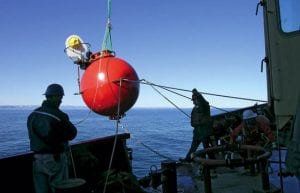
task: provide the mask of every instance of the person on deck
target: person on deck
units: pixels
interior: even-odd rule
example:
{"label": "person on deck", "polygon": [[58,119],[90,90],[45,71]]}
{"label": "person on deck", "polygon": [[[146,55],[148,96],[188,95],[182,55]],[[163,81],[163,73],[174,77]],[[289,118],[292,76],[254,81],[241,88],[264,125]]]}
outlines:
{"label": "person on deck", "polygon": [[[209,102],[205,100],[201,93],[199,93],[196,89],[192,89],[192,99],[194,106],[191,113],[191,125],[194,129],[193,130],[193,137],[191,145],[189,150],[184,159],[180,159],[180,161],[192,162],[191,155],[191,154],[195,152],[202,141],[202,143],[204,148],[206,148],[210,147],[211,139],[213,135],[212,120],[210,114],[210,109]],[[209,158],[211,159],[215,159],[214,155],[213,154],[209,154]]]}
{"label": "person on deck", "polygon": [[46,98],[40,107],[36,108],[28,117],[27,122],[28,133],[30,141],[30,148],[33,152],[33,182],[36,193],[54,193],[55,189],[53,186],[55,183],[68,178],[68,164],[66,152],[68,148],[68,142],[76,137],[77,133],[77,129],[69,120],[68,115],[60,110],[59,107],[62,101],[64,95],[64,91],[62,86],[58,84],[52,84],[47,87],[45,94]]}
{"label": "person on deck", "polygon": [[[243,113],[243,121],[238,126],[233,129],[230,135],[230,143],[240,142],[240,143],[248,145],[259,145],[265,147],[270,146],[268,145],[272,144],[272,148],[276,148],[275,136],[272,132],[270,127],[270,123],[269,119],[262,115],[258,115],[254,112],[251,110],[245,110]],[[240,136],[241,131],[242,132],[242,136]]]}

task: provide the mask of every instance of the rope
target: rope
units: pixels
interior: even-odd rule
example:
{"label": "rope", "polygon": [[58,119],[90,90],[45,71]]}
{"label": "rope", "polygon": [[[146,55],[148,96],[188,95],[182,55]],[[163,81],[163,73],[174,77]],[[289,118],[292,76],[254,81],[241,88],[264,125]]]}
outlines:
{"label": "rope", "polygon": [[111,22],[111,0],[108,0],[108,15],[106,28],[104,37],[102,45],[102,51],[105,50],[109,50],[107,48],[107,44],[109,40],[110,45],[110,49],[109,49],[110,51],[114,50],[112,48],[112,42],[111,31],[112,27]]}
{"label": "rope", "polygon": [[[121,80],[113,81],[114,82],[124,81],[138,83],[148,85],[150,86],[164,98],[176,108],[189,118],[191,117],[181,109],[174,103],[160,92],[154,87],[158,87],[172,93],[188,99],[191,100],[191,97],[188,97],[177,92],[173,91],[174,90],[189,92],[193,92],[191,90],[183,89],[167,86],[156,84],[148,81],[144,79],[139,80],[135,81],[136,80],[123,79],[119,79]],[[204,92],[198,91],[202,94],[206,95],[210,95],[214,96],[223,97],[235,99],[245,100],[259,102],[267,102],[267,101],[255,99],[239,97],[237,97],[225,95],[216,94]],[[210,105],[210,107],[226,112],[230,112],[226,110],[221,108],[215,107],[217,106]],[[98,81],[97,83],[97,88],[95,93],[94,100],[93,104],[94,104],[96,96],[97,93],[98,91]],[[84,121],[80,121],[79,123],[80,123]],[[100,63],[99,68],[101,65]]]}
{"label": "rope", "polygon": [[[97,93],[98,95],[99,85],[99,81],[97,81],[96,84],[96,90],[93,97],[92,107],[94,107],[96,101]],[[87,120],[90,115],[92,111],[91,109],[90,109],[86,117],[74,124],[74,125],[78,125],[82,123],[86,120]],[[100,64],[98,66],[98,72],[100,72],[100,68],[102,65],[102,60],[100,60]],[[82,91],[78,92],[81,94],[82,94]],[[80,86],[78,87],[81,89]],[[80,81],[79,84],[80,85]]]}
{"label": "rope", "polygon": [[[174,91],[170,90],[171,89],[168,89],[172,87],[166,88],[168,87],[162,86],[158,86],[161,88],[165,90],[178,95],[188,99],[191,100],[192,98],[186,96]],[[224,109],[220,108],[210,105],[210,107],[226,112],[230,112]],[[193,92],[189,90],[177,89],[178,90],[191,92]],[[157,91],[153,86],[153,84],[151,83],[149,84]],[[187,116],[190,118],[190,117],[188,114]],[[172,102],[169,103],[173,104]],[[175,89],[175,88],[171,88],[173,89]],[[180,110],[180,111],[184,112],[181,110]],[[175,105],[174,106],[177,108]],[[184,114],[186,114],[185,112]]]}
{"label": "rope", "polygon": [[89,111],[85,117],[85,118],[82,119],[75,123],[72,123],[76,126],[79,125],[88,119],[92,111],[93,110],[89,110]]}
{"label": "rope", "polygon": [[[126,79],[122,79],[125,81],[130,82],[137,82],[141,84],[149,85],[164,98],[176,108],[184,114],[189,118],[190,118],[190,115],[187,114],[174,103],[160,92],[154,87],[158,87],[165,90],[183,97],[188,99],[191,100],[191,98],[174,91],[173,91],[170,89],[184,91],[189,92],[193,92],[190,90],[183,89],[172,87],[155,84],[144,79],[143,79],[136,81]],[[214,94],[210,93],[200,92],[200,93],[208,95],[212,95],[222,97],[227,97],[232,98],[245,100],[260,101],[262,102],[262,100],[253,99],[249,99],[245,98],[228,96],[224,95]],[[226,110],[221,108],[215,107],[217,106],[210,105],[210,107],[226,112],[230,112]]]}
{"label": "rope", "polygon": [[[171,90],[171,89],[176,90],[189,92],[193,92],[191,90],[183,89],[172,87],[161,85],[155,84],[144,79],[142,79],[138,81],[134,81],[126,79],[124,79],[124,81],[133,82],[140,82],[138,83],[149,85],[164,98],[179,110],[189,117],[189,115],[188,115],[177,106],[170,100],[159,92],[158,90],[153,87],[158,87],[165,90],[183,97],[188,99],[191,100],[191,97],[188,97],[177,92]],[[255,99],[245,98],[241,97],[237,97],[225,95],[216,94],[204,92],[198,91],[202,94],[207,95],[211,95],[221,97],[234,98],[232,99],[248,100],[258,102],[267,102],[267,101]],[[215,107],[217,106],[210,105],[210,107],[226,112],[230,112],[226,110],[221,108]]]}
{"label": "rope", "polygon": [[160,92],[152,85],[150,84],[151,87],[164,98],[174,106],[180,111],[184,114],[189,118],[191,118],[189,117],[191,116],[186,113],[181,109],[174,103],[169,99],[166,97]]}
{"label": "rope", "polygon": [[81,94],[80,83],[81,76],[80,75],[80,68],[78,65],[77,74],[77,79],[78,89],[78,93],[74,93],[74,95],[80,95]]}
{"label": "rope", "polygon": [[107,192],[106,191],[107,184],[110,172],[109,172],[111,168],[114,155],[117,141],[118,135],[117,137],[118,133],[120,120],[119,121],[120,115],[120,105],[121,93],[122,83],[122,79],[120,79],[120,81],[118,93],[118,105],[117,110],[116,127],[116,131],[113,147],[111,156],[109,164],[109,166],[105,182],[103,193]]}
{"label": "rope", "polygon": [[[259,102],[268,102],[266,101],[257,99],[245,98],[241,97],[237,97],[225,95],[216,94],[204,92],[199,91],[199,93],[206,95],[209,95],[221,97],[230,98],[244,100]],[[152,83],[151,84],[151,85],[163,88],[173,89],[175,90],[179,90],[183,91],[192,92],[191,90],[181,89],[173,87],[165,86]],[[143,79],[140,81],[144,81],[141,83],[148,84],[149,84],[149,82]],[[192,98],[186,97],[187,98],[191,99]]]}
{"label": "rope", "polygon": [[120,123],[120,126],[125,132],[129,133],[130,133],[131,137],[133,139],[138,143],[140,144],[150,151],[159,156],[168,160],[172,160],[171,158],[166,156],[162,154],[157,151],[156,151],[147,145],[145,144],[141,141],[134,137],[130,131],[122,125]]}
{"label": "rope", "polygon": [[77,179],[77,176],[75,164],[72,151],[71,146],[68,146],[69,148],[70,157],[73,169],[75,179],[76,177]]}
{"label": "rope", "polygon": [[[121,91],[122,81],[134,82],[138,82],[142,84],[146,84],[149,85],[164,98],[184,114],[188,117],[190,118],[190,116],[181,109],[174,103],[169,99],[162,94],[156,87],[158,87],[165,90],[173,93],[188,99],[192,99],[191,98],[183,95],[171,90],[171,89],[176,90],[191,92],[193,92],[190,90],[182,89],[171,87],[155,84],[150,82],[143,79],[142,80],[134,81],[126,79],[120,79],[119,81],[118,79],[119,84],[118,97],[118,107],[117,111],[116,128],[116,133],[115,137],[111,156],[108,170],[105,182],[104,187],[103,193],[105,193],[108,181],[109,175],[109,171],[110,171],[114,155],[117,141],[117,137],[118,131],[120,126],[124,129],[129,133],[128,129],[127,129],[120,124],[120,105]],[[142,142],[136,139],[136,141],[140,143],[142,145],[147,149],[159,156],[166,159],[171,160],[173,160],[171,158],[161,154]],[[200,93],[208,95],[212,95],[221,97],[225,97],[239,99],[245,100],[258,101],[262,102],[262,100],[251,99],[238,97],[235,97],[223,95],[200,92]],[[97,88],[94,97],[93,105],[94,104],[98,90],[98,80],[97,82]],[[76,176],[76,174],[75,167],[74,168],[74,172]],[[135,139],[134,135],[132,138]],[[99,65],[99,69],[100,67],[102,65]],[[223,110],[227,112],[229,111]],[[213,107],[216,108],[218,107]]]}

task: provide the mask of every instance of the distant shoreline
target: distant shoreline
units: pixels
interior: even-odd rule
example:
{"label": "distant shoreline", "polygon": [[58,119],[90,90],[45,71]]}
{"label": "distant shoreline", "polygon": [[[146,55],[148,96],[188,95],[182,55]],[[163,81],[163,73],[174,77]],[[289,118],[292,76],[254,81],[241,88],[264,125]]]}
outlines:
{"label": "distant shoreline", "polygon": [[[40,106],[38,105],[0,105],[0,110],[33,110],[36,108]],[[178,110],[177,108],[173,107],[133,107],[127,111],[144,110]],[[60,108],[61,109],[64,111],[65,110],[85,110],[89,111],[90,110],[88,107],[84,106],[63,105],[62,105]],[[224,113],[225,110],[226,111],[231,111],[239,109],[237,108],[224,108],[224,111],[223,110],[211,108],[211,114],[214,115]],[[191,112],[192,108],[184,107],[186,108],[181,108],[179,109],[189,114]]]}
{"label": "distant shoreline", "polygon": [[[30,109],[39,107],[39,105],[0,105],[0,109],[14,109],[19,108],[23,109],[27,109],[31,108]],[[61,108],[88,108],[84,106],[78,106],[66,105],[62,105]]]}
{"label": "distant shoreline", "polygon": [[[15,108],[35,108],[40,106],[38,105],[0,105],[0,109]],[[76,108],[83,109],[88,109],[88,107],[84,106],[68,105],[63,105],[59,108],[66,109],[74,108],[78,109]],[[175,107],[133,107],[130,109],[172,109]],[[181,109],[192,109],[188,107],[184,108]]]}

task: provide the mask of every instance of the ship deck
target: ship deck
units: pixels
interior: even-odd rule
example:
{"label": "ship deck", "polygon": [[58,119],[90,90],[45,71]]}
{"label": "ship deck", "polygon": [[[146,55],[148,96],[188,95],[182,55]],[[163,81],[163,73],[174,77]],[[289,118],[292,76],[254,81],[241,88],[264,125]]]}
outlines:
{"label": "ship deck", "polygon": [[[257,193],[264,192],[262,186],[262,182],[260,174],[251,175],[249,171],[248,171],[243,168],[235,168],[233,169],[225,167],[219,167],[211,171],[211,191],[214,193]],[[178,192],[191,193],[205,193],[205,188],[204,181],[202,176],[198,165],[196,164],[183,164],[177,168],[177,182]],[[271,184],[271,192],[275,193],[276,192],[280,192],[279,188]]]}
{"label": "ship deck", "polygon": [[[280,178],[279,173],[278,154],[274,153],[272,157],[269,160],[268,170],[270,189],[265,191],[263,188],[263,183],[262,176],[260,172],[256,172],[255,174],[251,174],[249,169],[245,169],[244,167],[237,167],[233,168],[225,167],[219,167],[210,170],[211,180],[211,189],[207,190],[205,182],[203,175],[201,171],[199,163],[192,162],[190,163],[181,163],[179,162],[176,164],[177,192],[180,193],[242,193],[295,193],[300,192],[300,187],[296,178],[297,177],[292,176],[284,177]],[[164,192],[161,184],[156,189],[150,188],[146,189],[146,192]],[[284,169],[284,163],[283,166]]]}

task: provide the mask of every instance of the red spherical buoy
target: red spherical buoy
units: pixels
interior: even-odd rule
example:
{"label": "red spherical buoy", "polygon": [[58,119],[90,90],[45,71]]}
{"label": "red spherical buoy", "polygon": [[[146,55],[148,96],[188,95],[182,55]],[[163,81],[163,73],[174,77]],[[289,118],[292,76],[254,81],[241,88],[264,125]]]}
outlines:
{"label": "red spherical buoy", "polygon": [[117,58],[109,51],[104,51],[88,66],[83,74],[80,85],[83,100],[88,107],[93,111],[101,115],[108,116],[112,118],[116,117],[117,115],[121,116],[134,105],[138,97],[139,93],[139,87],[138,76],[132,66],[125,61],[119,58]]}

